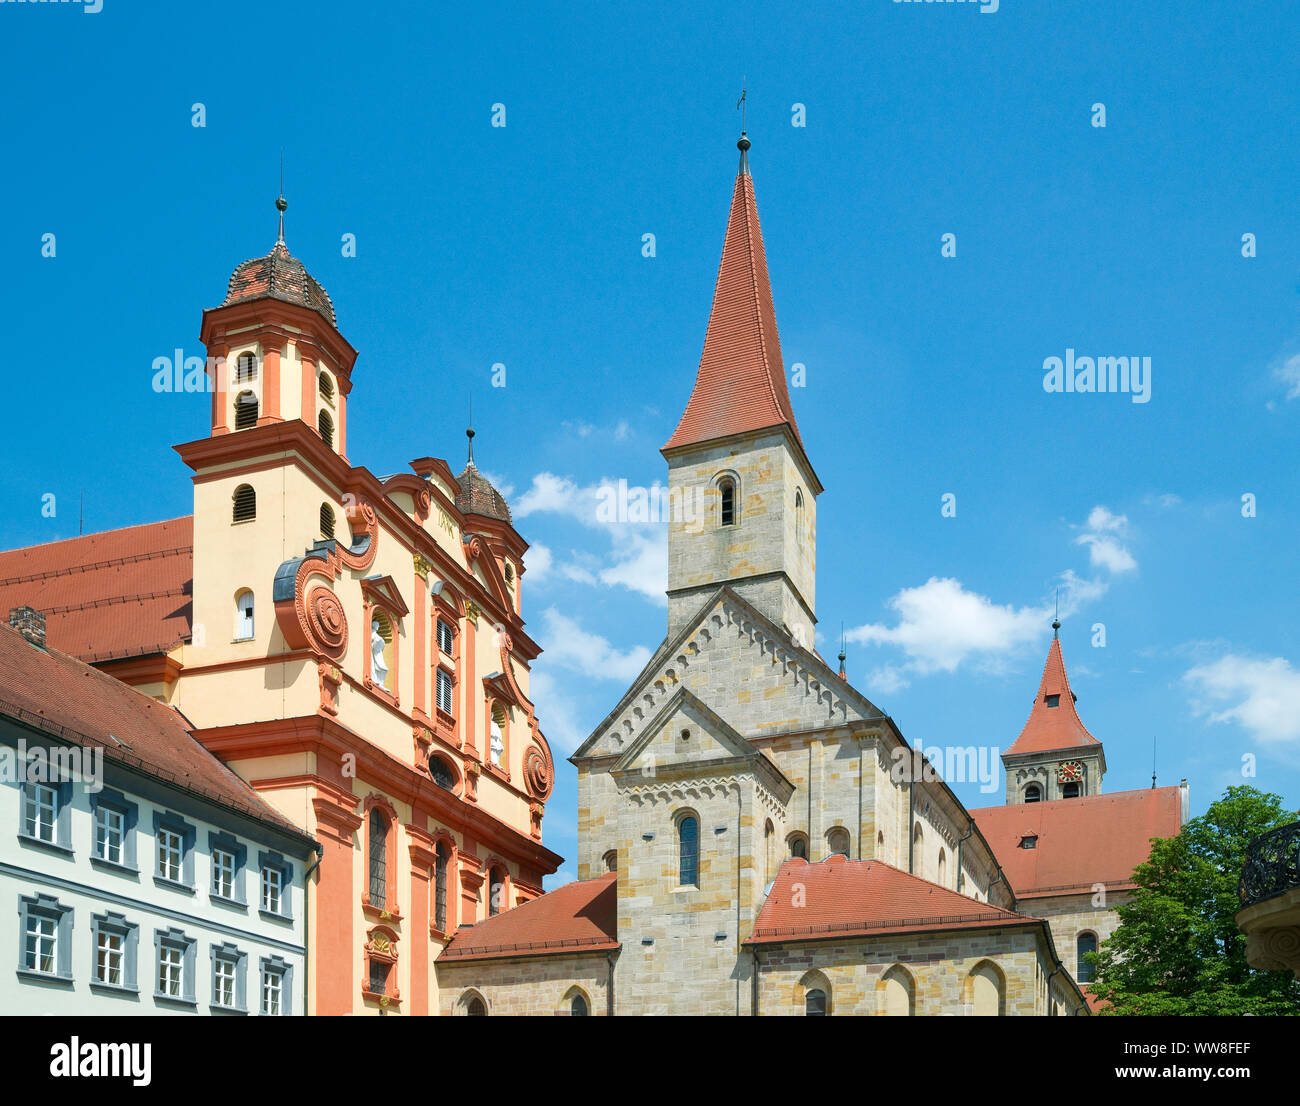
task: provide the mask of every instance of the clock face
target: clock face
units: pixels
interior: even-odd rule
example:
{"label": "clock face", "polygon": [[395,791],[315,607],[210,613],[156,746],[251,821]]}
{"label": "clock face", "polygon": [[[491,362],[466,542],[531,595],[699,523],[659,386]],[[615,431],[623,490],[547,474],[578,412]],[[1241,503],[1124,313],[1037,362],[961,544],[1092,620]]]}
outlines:
{"label": "clock face", "polygon": [[1063,783],[1080,782],[1082,775],[1082,765],[1078,762],[1068,762],[1061,764],[1058,770],[1058,780]]}

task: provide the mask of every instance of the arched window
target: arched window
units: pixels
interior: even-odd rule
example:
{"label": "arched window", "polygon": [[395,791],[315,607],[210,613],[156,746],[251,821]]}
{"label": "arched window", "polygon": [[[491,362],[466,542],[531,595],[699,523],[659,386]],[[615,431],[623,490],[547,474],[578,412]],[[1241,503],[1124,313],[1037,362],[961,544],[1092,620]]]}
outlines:
{"label": "arched window", "polygon": [[938,857],[937,872],[937,882],[942,885],[946,885],[946,854],[944,849],[940,848]]}
{"label": "arched window", "polygon": [[699,850],[699,820],[693,815],[686,815],[680,819],[678,825],[679,847],[679,886],[698,886]]}
{"label": "arched window", "polygon": [[1025,787],[1024,794],[1024,803],[1033,803],[1041,801],[1041,787],[1036,783],[1030,783]]}
{"label": "arched window", "polygon": [[249,383],[257,380],[257,359],[253,352],[247,351],[240,354],[236,361],[235,383]]}
{"label": "arched window", "polygon": [[1095,967],[1084,959],[1087,953],[1095,953],[1098,948],[1098,940],[1096,934],[1089,932],[1083,932],[1078,935],[1077,942],[1077,961],[1076,980],[1080,983],[1092,983],[1095,978]]}
{"label": "arched window", "polygon": [[332,401],[334,397],[334,385],[332,380],[328,373],[321,371],[318,375],[319,394],[321,398],[327,401]]}
{"label": "arched window", "polygon": [[818,987],[807,991],[805,997],[805,1016],[826,1016],[827,999],[826,992]]}
{"label": "arched window", "polygon": [[795,537],[797,545],[802,546],[804,543],[804,503],[801,490],[796,489],[795,498]]}
{"label": "arched window", "polygon": [[254,637],[254,593],[248,589],[242,589],[235,595],[235,640],[247,640]]}
{"label": "arched window", "polygon": [[503,906],[506,893],[506,877],[504,871],[498,867],[493,867],[489,873],[489,884],[488,913],[489,917],[497,915]]}
{"label": "arched window", "polygon": [[371,654],[371,682],[390,692],[394,691],[394,636],[392,624],[385,612],[376,610],[372,615],[371,626],[372,631],[370,644]]}
{"label": "arched window", "polygon": [[769,818],[764,825],[764,859],[765,867],[764,882],[767,883],[773,880],[775,875],[775,830],[772,822]]}
{"label": "arched window", "polygon": [[606,873],[617,872],[617,850],[609,850],[603,855],[602,862]]}
{"label": "arched window", "polygon": [[508,561],[505,565],[504,575],[504,579],[507,587],[512,589],[514,585],[514,570],[512,565]]}
{"label": "arched window", "polygon": [[462,1000],[464,1007],[466,1016],[487,1016],[487,1010],[486,1005],[481,997],[476,994],[472,994]]}
{"label": "arched window", "polygon": [[256,494],[254,489],[248,484],[237,486],[233,495],[233,504],[232,521],[237,522],[249,521],[256,517]]}
{"label": "arched window", "polygon": [[334,434],[334,422],[328,411],[320,411],[318,418],[318,427],[321,438],[326,445],[333,448]]}
{"label": "arched window", "polygon": [[808,841],[806,836],[800,832],[789,835],[788,842],[791,857],[804,859],[808,859]]}
{"label": "arched window", "polygon": [[572,997],[570,1004],[570,1012],[571,1016],[588,1016],[589,1012],[587,1002],[584,996],[580,994],[577,994]]}
{"label": "arched window", "polygon": [[910,1016],[914,1015],[915,987],[914,982],[909,972],[900,965],[894,965],[883,974],[877,986],[877,1006],[879,1013],[885,1016]]}
{"label": "arched window", "polygon": [[1062,784],[1062,798],[1072,798],[1079,797],[1080,791],[1080,784],[1076,782]]}
{"label": "arched window", "polygon": [[833,855],[842,855],[848,858],[850,849],[850,836],[848,830],[842,827],[835,827],[828,832],[827,841],[829,852]]}
{"label": "arched window", "polygon": [[719,488],[721,504],[720,509],[720,524],[725,527],[734,525],[737,520],[735,497],[736,487],[734,480],[725,477],[719,484]]}
{"label": "arched window", "polygon": [[429,758],[428,764],[430,775],[434,783],[445,790],[452,791],[455,786],[454,774],[448,764],[440,757],[434,755]]}
{"label": "arched window", "polygon": [[239,393],[235,402],[235,429],[240,430],[255,427],[258,419],[259,406],[256,394],[250,390],[246,390]]}
{"label": "arched window", "polygon": [[322,503],[319,514],[320,530],[323,539],[333,539],[335,535],[335,514],[330,504]]}
{"label": "arched window", "polygon": [[975,1016],[1003,1016],[1005,1012],[1005,981],[1002,973],[996,965],[986,960],[979,963],[972,971],[967,981],[967,998]]}
{"label": "arched window", "polygon": [[382,908],[387,905],[387,853],[388,819],[384,812],[377,807],[371,809],[369,821],[369,861],[368,865],[369,885],[369,901],[371,905]]}
{"label": "arched window", "polygon": [[434,926],[441,933],[447,933],[447,880],[450,851],[445,841],[438,841],[435,851],[434,882]]}

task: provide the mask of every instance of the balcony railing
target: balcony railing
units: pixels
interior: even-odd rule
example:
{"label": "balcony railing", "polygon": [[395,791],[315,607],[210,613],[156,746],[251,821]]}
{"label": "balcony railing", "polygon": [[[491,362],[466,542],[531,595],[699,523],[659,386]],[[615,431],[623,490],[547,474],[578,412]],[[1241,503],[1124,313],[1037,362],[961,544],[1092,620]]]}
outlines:
{"label": "balcony railing", "polygon": [[1244,908],[1300,886],[1300,821],[1272,830],[1252,840],[1247,847],[1245,862],[1239,883],[1238,894]]}

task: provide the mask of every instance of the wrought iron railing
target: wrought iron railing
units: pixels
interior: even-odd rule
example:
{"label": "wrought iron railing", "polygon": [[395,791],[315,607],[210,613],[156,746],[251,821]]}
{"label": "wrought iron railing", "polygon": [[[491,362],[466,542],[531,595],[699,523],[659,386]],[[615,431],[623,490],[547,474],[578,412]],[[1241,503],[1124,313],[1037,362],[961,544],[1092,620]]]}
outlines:
{"label": "wrought iron railing", "polygon": [[1300,886],[1300,821],[1272,830],[1252,840],[1247,848],[1245,861],[1239,883],[1238,893],[1242,906],[1249,906]]}

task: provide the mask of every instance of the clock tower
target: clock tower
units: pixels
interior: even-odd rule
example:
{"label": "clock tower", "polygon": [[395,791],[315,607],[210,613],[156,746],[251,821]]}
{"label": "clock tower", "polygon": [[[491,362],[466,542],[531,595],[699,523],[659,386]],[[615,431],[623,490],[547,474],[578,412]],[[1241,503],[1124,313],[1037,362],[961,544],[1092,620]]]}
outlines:
{"label": "clock tower", "polygon": [[1097,795],[1101,793],[1105,766],[1103,745],[1084,726],[1076,710],[1077,699],[1070,687],[1059,645],[1059,620],[1053,622],[1054,635],[1031,714],[1018,738],[1002,755],[1007,781],[1006,800],[1007,804],[1028,803]]}

